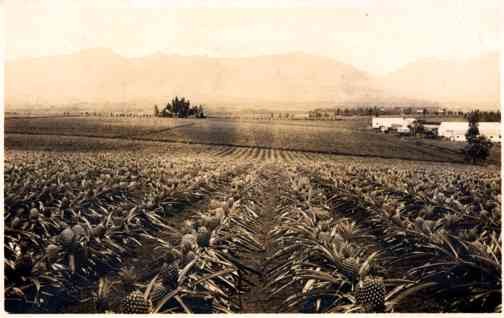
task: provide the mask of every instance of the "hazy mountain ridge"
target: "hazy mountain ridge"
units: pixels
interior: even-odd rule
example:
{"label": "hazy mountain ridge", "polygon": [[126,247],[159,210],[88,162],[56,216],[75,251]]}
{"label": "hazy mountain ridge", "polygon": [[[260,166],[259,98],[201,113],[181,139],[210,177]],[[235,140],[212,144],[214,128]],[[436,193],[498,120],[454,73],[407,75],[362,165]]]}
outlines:
{"label": "hazy mountain ridge", "polygon": [[407,65],[394,72],[389,74],[383,78],[384,87],[387,91],[392,92],[400,96],[411,96],[444,102],[477,102],[499,103],[499,90],[500,86],[499,69],[499,53],[489,53],[479,57],[459,62],[454,62],[431,58],[429,59],[423,59]]}
{"label": "hazy mountain ridge", "polygon": [[307,109],[316,104],[327,105],[355,101],[409,100],[413,99],[437,101],[455,100],[459,99],[467,102],[483,100],[498,103],[499,97],[498,54],[490,54],[463,63],[441,62],[435,59],[423,60],[408,65],[384,77],[373,76],[354,67],[329,58],[300,53],[281,54],[242,58],[215,58],[200,56],[187,56],[156,54],[140,58],[125,58],[108,49],[86,49],[74,54],[16,60],[7,62],[5,70],[6,86],[6,103],[11,104],[32,102],[62,104],[78,101],[94,103],[140,100],[162,104],[175,95],[187,96],[199,103],[211,104],[226,103],[231,105],[278,104],[305,104]]}

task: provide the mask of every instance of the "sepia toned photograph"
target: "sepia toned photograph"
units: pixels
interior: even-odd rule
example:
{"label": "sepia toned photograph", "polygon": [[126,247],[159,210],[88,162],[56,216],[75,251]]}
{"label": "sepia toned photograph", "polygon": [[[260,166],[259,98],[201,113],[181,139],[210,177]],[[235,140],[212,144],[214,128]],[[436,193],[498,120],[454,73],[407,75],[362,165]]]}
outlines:
{"label": "sepia toned photograph", "polygon": [[497,0],[391,0],[275,1],[63,0],[0,1],[3,14],[3,229],[3,310],[5,314],[354,314],[430,313],[435,314],[502,314],[501,154],[501,104],[500,59],[502,4]]}

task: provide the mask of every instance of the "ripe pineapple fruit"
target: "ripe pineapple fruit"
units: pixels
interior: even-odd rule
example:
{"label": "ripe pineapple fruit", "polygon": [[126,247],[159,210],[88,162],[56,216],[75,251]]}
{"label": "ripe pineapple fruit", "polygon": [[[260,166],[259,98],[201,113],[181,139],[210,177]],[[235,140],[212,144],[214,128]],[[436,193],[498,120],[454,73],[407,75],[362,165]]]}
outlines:
{"label": "ripe pineapple fruit", "polygon": [[39,210],[37,208],[34,208],[30,209],[29,215],[29,219],[34,222],[39,218]]}
{"label": "ripe pineapple fruit", "polygon": [[122,313],[133,314],[146,314],[152,312],[152,303],[150,299],[146,300],[143,293],[137,290],[135,290],[127,295],[122,301],[121,304]]}
{"label": "ripe pineapple fruit", "polygon": [[73,247],[75,240],[75,234],[71,228],[69,227],[68,227],[62,231],[59,238],[64,248],[69,249]]}
{"label": "ripe pineapple fruit", "polygon": [[356,299],[358,304],[363,306],[366,310],[370,311],[379,310],[384,307],[385,299],[385,286],[382,277],[373,277],[369,276],[359,282],[355,292],[356,294]]}
{"label": "ripe pineapple fruit", "polygon": [[46,248],[45,253],[46,251],[46,256],[49,263],[53,263],[57,260],[60,249],[57,245],[53,244],[49,244]]}
{"label": "ripe pineapple fruit", "polygon": [[199,246],[203,247],[207,247],[209,246],[210,236],[211,236],[209,231],[208,230],[205,226],[202,226],[198,228],[197,233],[197,242]]}
{"label": "ripe pineapple fruit", "polygon": [[180,243],[180,248],[181,252],[185,254],[186,253],[193,250],[198,244],[196,235],[192,234],[187,234],[183,235],[181,240]]}
{"label": "ripe pineapple fruit", "polygon": [[202,220],[202,222],[205,226],[210,232],[212,231],[219,226],[220,222],[221,221],[219,217],[215,216],[211,216],[203,215]]}
{"label": "ripe pineapple fruit", "polygon": [[179,262],[178,260],[169,264],[165,263],[162,266],[160,272],[160,277],[164,286],[173,289],[177,287],[177,283],[179,275]]}

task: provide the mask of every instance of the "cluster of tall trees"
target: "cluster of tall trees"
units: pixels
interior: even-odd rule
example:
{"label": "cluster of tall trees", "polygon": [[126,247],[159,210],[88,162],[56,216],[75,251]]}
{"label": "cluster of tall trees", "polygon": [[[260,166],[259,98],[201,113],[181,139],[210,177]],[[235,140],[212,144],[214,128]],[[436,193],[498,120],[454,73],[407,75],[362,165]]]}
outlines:
{"label": "cluster of tall trees", "polygon": [[[500,122],[501,120],[501,112],[499,111],[481,111],[477,110],[479,111],[475,111],[468,113],[465,114],[466,119],[470,122],[470,120],[474,120],[474,115],[475,117],[476,115],[477,121],[486,122]],[[470,118],[471,115],[473,118]]]}
{"label": "cluster of tall trees", "polygon": [[169,117],[186,118],[190,117],[201,118],[207,118],[202,105],[196,105],[192,106],[189,100],[184,97],[180,98],[177,95],[172,101],[167,104],[164,109],[160,110],[156,104],[154,110],[154,115],[157,117]]}

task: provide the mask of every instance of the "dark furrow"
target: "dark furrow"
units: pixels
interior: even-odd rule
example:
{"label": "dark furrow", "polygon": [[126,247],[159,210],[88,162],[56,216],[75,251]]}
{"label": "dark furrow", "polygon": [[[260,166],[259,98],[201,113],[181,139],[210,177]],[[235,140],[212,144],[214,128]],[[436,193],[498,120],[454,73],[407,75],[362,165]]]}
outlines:
{"label": "dark furrow", "polygon": [[253,158],[254,160],[258,160],[260,157],[261,150],[260,148],[256,148],[254,149]]}
{"label": "dark furrow", "polygon": [[232,157],[233,159],[242,160],[243,160],[244,152],[245,154],[246,150],[245,148],[239,148],[241,149],[237,149],[234,153],[233,151]]}
{"label": "dark furrow", "polygon": [[296,161],[296,156],[295,158],[296,153],[291,151],[285,151],[284,153],[286,157],[288,162],[291,163],[295,163]]}
{"label": "dark furrow", "polygon": [[254,149],[252,148],[247,148],[247,150],[244,157],[244,160],[251,160],[253,159],[253,155]]}
{"label": "dark furrow", "polygon": [[278,151],[278,153],[280,161],[289,162],[289,160],[287,156],[287,152],[285,151]]}
{"label": "dark furrow", "polygon": [[261,149],[260,152],[259,160],[262,161],[264,161],[266,158],[266,151],[265,149]]}

